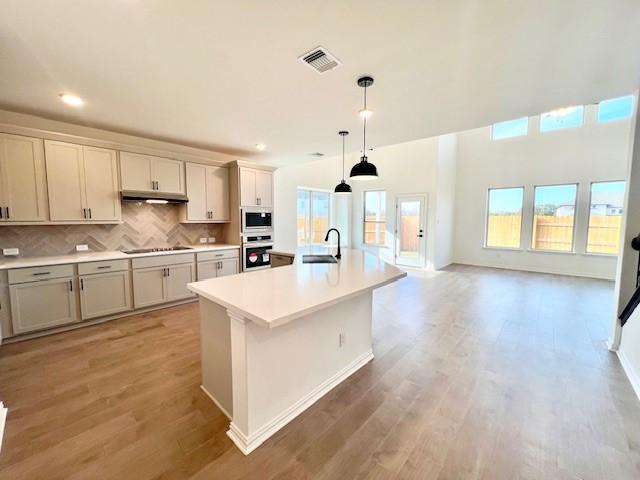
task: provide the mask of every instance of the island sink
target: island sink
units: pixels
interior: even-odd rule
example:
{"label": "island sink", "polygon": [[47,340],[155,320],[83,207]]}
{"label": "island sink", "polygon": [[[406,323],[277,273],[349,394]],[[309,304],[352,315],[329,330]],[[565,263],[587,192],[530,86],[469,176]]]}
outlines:
{"label": "island sink", "polygon": [[303,255],[303,263],[318,263],[333,264],[338,263],[337,259],[334,256],[326,254],[320,254],[316,255],[312,254]]}

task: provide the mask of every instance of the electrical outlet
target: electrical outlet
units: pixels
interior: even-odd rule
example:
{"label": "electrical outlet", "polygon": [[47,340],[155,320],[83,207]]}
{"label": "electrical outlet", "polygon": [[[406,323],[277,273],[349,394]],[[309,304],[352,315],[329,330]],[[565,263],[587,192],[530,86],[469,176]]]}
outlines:
{"label": "electrical outlet", "polygon": [[216,241],[216,237],[209,237],[208,240],[209,243],[215,243]]}
{"label": "electrical outlet", "polygon": [[207,238],[205,237],[201,237],[199,240],[200,243],[202,244],[206,244],[207,242]]}
{"label": "electrical outlet", "polygon": [[78,244],[80,245],[76,245],[76,250],[77,252],[88,251],[89,249],[87,244]]}
{"label": "electrical outlet", "polygon": [[3,248],[3,250],[2,251],[4,256],[18,256],[19,254],[19,249],[17,248]]}

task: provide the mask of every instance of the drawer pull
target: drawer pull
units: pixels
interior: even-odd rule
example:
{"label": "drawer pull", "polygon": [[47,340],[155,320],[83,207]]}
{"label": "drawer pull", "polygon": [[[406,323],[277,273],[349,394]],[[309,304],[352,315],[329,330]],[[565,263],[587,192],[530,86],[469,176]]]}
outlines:
{"label": "drawer pull", "polygon": [[36,276],[47,275],[48,275],[52,272],[46,271],[48,272],[41,272],[33,273],[32,275]]}
{"label": "drawer pull", "polygon": [[109,265],[105,265],[103,266],[98,266],[97,269],[108,269],[112,267]]}

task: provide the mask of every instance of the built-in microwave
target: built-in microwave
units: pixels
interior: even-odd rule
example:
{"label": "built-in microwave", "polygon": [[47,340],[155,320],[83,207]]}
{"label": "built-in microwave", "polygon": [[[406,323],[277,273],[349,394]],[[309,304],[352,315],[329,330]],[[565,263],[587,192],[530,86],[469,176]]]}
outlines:
{"label": "built-in microwave", "polygon": [[242,232],[244,233],[257,230],[268,230],[272,229],[272,211],[270,208],[252,207],[242,209]]}

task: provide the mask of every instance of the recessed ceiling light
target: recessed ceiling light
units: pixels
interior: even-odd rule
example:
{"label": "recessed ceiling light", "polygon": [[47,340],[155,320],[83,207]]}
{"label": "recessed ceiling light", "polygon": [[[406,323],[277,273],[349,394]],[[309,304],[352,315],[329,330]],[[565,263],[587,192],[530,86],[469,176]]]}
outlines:
{"label": "recessed ceiling light", "polygon": [[260,151],[262,151],[266,150],[266,145],[261,143],[259,143],[255,145],[255,148]]}
{"label": "recessed ceiling light", "polygon": [[60,99],[65,103],[68,105],[75,107],[81,107],[84,103],[84,101],[79,97],[74,95],[68,94],[60,94]]}

